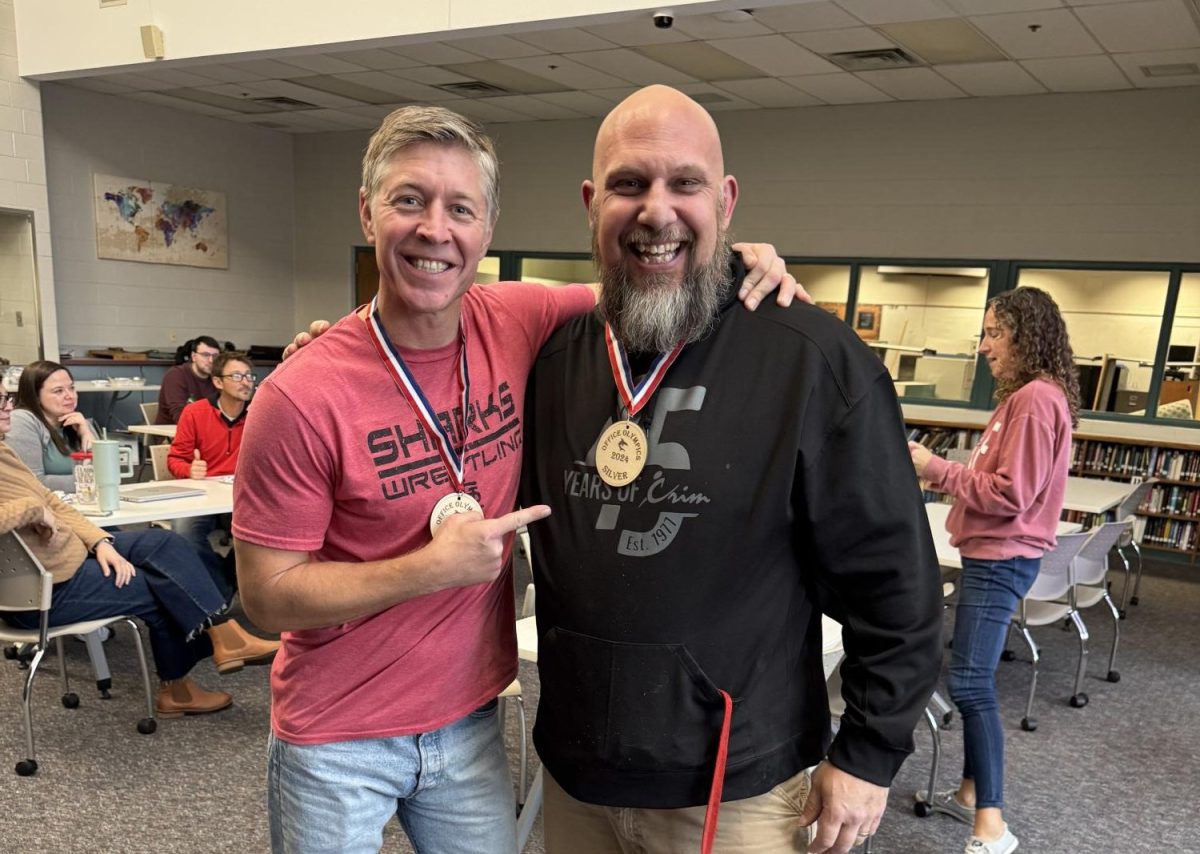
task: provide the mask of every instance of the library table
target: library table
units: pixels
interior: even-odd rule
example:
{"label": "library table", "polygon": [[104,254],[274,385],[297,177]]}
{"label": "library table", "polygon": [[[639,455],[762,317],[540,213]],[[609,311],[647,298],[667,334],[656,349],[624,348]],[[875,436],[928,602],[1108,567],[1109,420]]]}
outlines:
{"label": "library table", "polygon": [[1069,476],[1067,480],[1064,509],[1093,514],[1102,514],[1114,508],[1137,488],[1135,483]]}
{"label": "library table", "polygon": [[233,509],[231,477],[216,477],[201,480],[183,479],[129,485],[138,487],[160,485],[166,485],[197,488],[204,491],[204,495],[138,503],[123,501],[117,510],[102,514],[93,507],[85,505],[73,505],[91,522],[101,528],[109,528],[118,526],[228,513]]}
{"label": "library table", "polygon": [[172,439],[176,436],[177,425],[173,424],[137,424],[128,426],[128,432],[138,434],[161,437],[168,439]]}
{"label": "library table", "polygon": [[[944,503],[932,502],[925,505],[930,528],[933,537],[939,565],[944,569],[961,570],[962,564],[958,549],[950,545],[950,535],[946,528],[946,521],[951,505]],[[1074,533],[1083,529],[1078,522],[1059,521],[1056,534]]]}
{"label": "library table", "polygon": [[111,425],[113,413],[118,401],[123,400],[134,393],[156,392],[161,389],[161,385],[128,382],[119,378],[110,380],[79,380],[74,383],[75,390],[78,394],[91,393],[106,393],[108,396],[100,406],[97,415],[97,421],[101,427],[107,428]]}

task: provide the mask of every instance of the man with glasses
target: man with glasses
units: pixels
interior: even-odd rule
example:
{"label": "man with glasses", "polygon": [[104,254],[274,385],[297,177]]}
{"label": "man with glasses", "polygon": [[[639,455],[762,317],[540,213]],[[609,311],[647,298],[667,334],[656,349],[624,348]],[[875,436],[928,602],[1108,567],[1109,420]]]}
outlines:
{"label": "man with glasses", "polygon": [[[212,361],[210,381],[218,396],[215,401],[200,399],[187,405],[183,410],[168,458],[168,466],[174,478],[201,478],[234,475],[241,445],[248,405],[256,378],[250,361],[243,353],[224,350]],[[175,520],[174,530],[192,543],[207,564],[222,571],[231,588],[237,585],[232,549],[224,559],[217,555],[209,542],[210,532],[219,529],[231,533],[231,513]]]}
{"label": "man with glasses", "polygon": [[189,342],[190,350],[184,362],[171,368],[164,374],[159,395],[159,407],[155,424],[177,424],[185,407],[194,401],[205,400],[215,403],[218,394],[210,379],[213,373],[214,359],[221,351],[218,342],[212,336],[202,335]]}

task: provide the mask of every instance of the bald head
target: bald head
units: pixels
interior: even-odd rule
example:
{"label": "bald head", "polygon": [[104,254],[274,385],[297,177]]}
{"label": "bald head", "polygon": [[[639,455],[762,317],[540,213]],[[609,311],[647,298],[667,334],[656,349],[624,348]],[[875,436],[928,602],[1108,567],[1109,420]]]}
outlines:
{"label": "bald head", "polygon": [[623,140],[666,136],[670,132],[682,132],[691,135],[709,160],[709,166],[719,173],[725,173],[719,132],[710,114],[694,100],[676,89],[662,85],[652,85],[643,88],[626,98],[606,116],[598,131],[594,147],[593,166],[593,179],[597,179],[607,160],[612,156],[614,147],[619,152]]}

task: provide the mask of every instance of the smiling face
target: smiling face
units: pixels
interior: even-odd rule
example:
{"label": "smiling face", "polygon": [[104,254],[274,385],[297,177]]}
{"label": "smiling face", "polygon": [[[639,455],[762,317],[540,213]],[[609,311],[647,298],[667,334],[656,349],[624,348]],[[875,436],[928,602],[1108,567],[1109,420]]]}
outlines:
{"label": "smiling face", "polygon": [[249,400],[254,390],[253,370],[249,364],[239,359],[231,359],[223,363],[220,374],[214,372],[212,380],[219,392],[222,400],[227,406],[243,404]]}
{"label": "smiling face", "polygon": [[49,374],[38,393],[39,402],[43,411],[48,419],[53,422],[62,416],[75,411],[77,407],[77,395],[71,375],[65,370],[59,370]]}
{"label": "smiling face", "polygon": [[634,94],[609,114],[599,131],[594,152],[593,179],[583,184],[583,201],[588,208],[598,265],[622,267],[632,279],[650,287],[677,287],[683,283],[688,267],[708,264],[716,253],[736,203],[737,185],[732,176],[724,176],[720,140],[712,120],[701,107],[677,91],[656,85]]}
{"label": "smiling face", "polygon": [[479,261],[486,253],[492,234],[492,224],[480,170],[475,158],[462,146],[424,142],[401,150],[393,157],[381,176],[378,191],[371,197],[360,191],[360,218],[367,241],[375,246],[380,275],[380,306],[412,320],[421,318],[456,330],[458,301],[473,282]]}
{"label": "smiling face", "polygon": [[993,309],[989,308],[985,314],[983,332],[978,351],[987,361],[994,379],[1015,379],[1018,372],[1016,363],[1011,330],[999,322]]}

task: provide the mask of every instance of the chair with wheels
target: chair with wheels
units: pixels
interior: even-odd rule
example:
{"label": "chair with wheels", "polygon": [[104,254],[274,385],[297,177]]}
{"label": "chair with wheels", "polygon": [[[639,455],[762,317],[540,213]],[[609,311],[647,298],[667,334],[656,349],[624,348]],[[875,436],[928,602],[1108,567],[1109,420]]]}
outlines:
{"label": "chair with wheels", "polygon": [[[1121,618],[1125,618],[1128,605],[1137,605],[1139,601],[1139,592],[1142,573],[1142,556],[1140,547],[1134,535],[1135,514],[1146,500],[1150,492],[1158,481],[1151,477],[1140,484],[1119,504],[1115,514],[1118,521],[1129,522],[1128,527],[1122,534],[1115,547],[1125,564],[1126,571],[1119,610]],[[1130,549],[1136,556],[1136,572],[1131,597],[1129,584],[1130,578],[1129,560],[1127,554]]]}
{"label": "chair with wheels", "polygon": [[[1075,605],[1080,610],[1105,602],[1113,618],[1113,636],[1106,676],[1107,682],[1116,683],[1121,679],[1115,668],[1120,629],[1120,613],[1110,596],[1107,581],[1110,556],[1116,554],[1123,563],[1124,558],[1116,547],[1121,538],[1127,534],[1132,524],[1129,519],[1105,523],[1091,531],[1091,536],[1074,561]],[[1087,705],[1087,695],[1080,693],[1078,706]],[[1124,569],[1128,577],[1128,564]]]}
{"label": "chair with wheels", "polygon": [[17,628],[0,620],[0,641],[29,645],[32,651],[22,690],[22,709],[25,734],[26,757],[16,764],[16,774],[29,777],[38,771],[34,742],[31,704],[33,682],[50,642],[54,640],[63,686],[62,704],[70,710],[79,706],[79,697],[70,691],[62,643],[63,635],[87,635],[102,627],[120,623],[127,625],[133,634],[140,664],[146,700],[146,716],[138,721],[137,728],[141,734],[152,734],[156,728],[154,701],[141,635],[137,625],[130,617],[119,615],[106,618],[56,626],[49,625],[53,580],[14,530],[0,536],[0,612],[37,610],[41,612],[39,628],[29,630]]}
{"label": "chair with wheels", "polygon": [[[1086,705],[1087,699],[1081,690],[1088,652],[1088,631],[1076,607],[1073,568],[1072,564],[1091,536],[1092,532],[1058,535],[1056,548],[1043,556],[1038,575],[1029,591],[1019,604],[1009,627],[1019,630],[1028,646],[1032,655],[1030,684],[1026,708],[1020,725],[1024,731],[1036,731],[1037,723],[1032,713],[1037,684],[1040,653],[1029,631],[1030,627],[1052,625],[1069,619],[1075,627],[1079,637],[1080,653],[1073,693],[1070,702],[1076,708]],[[1012,661],[1015,655],[1007,649],[1001,658]]]}

